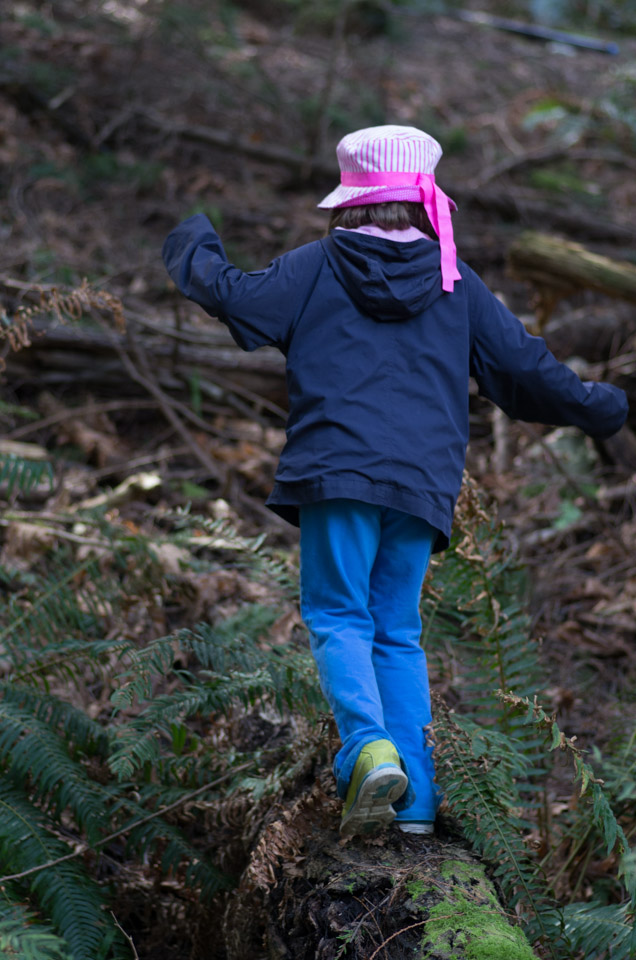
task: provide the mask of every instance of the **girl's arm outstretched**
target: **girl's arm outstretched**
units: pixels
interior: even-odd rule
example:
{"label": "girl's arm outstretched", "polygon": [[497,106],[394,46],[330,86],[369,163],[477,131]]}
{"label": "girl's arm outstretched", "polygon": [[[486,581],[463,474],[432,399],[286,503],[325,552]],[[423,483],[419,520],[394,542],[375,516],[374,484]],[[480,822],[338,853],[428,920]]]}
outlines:
{"label": "girl's arm outstretched", "polygon": [[629,408],[624,390],[608,383],[583,381],[567,365],[557,361],[542,338],[530,335],[522,324],[485,286],[471,270],[471,313],[473,321],[473,341],[471,355],[471,374],[475,377],[481,394],[494,402],[511,418],[557,426],[574,425],[591,436],[603,439],[615,434],[624,424]]}

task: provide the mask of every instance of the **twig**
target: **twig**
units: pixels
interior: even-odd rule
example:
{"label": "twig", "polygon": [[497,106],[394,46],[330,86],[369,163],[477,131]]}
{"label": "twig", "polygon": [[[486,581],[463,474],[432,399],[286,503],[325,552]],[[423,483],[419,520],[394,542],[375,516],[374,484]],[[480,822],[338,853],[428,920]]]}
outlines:
{"label": "twig", "polygon": [[[384,941],[373,953],[367,960],[373,960],[387,945],[390,941],[410,930],[419,927],[428,923],[430,918],[409,925],[395,932]],[[454,919],[454,915],[449,915],[437,917],[434,919],[439,920]]]}
{"label": "twig", "polygon": [[334,960],[340,960],[343,953],[347,948],[348,944],[354,940],[358,933],[364,921],[368,916],[373,914],[384,906],[389,900],[388,894],[380,903],[374,904],[368,908],[366,904],[357,897],[354,897],[366,911],[356,921],[355,925],[347,934],[347,940],[340,948]]}
{"label": "twig", "polygon": [[[57,538],[82,545],[99,547],[106,549],[112,548],[112,542],[85,537],[63,530],[57,529],[37,523],[25,521],[21,521],[27,526],[30,526],[44,533],[48,533]],[[0,527],[8,527],[18,519],[10,514],[6,514],[0,520]]]}
{"label": "twig", "polygon": [[76,858],[82,855],[88,850],[93,850],[105,845],[134,829],[175,809],[205,792],[214,788],[236,774],[250,767],[251,763],[247,762],[234,768],[215,780],[193,791],[170,804],[112,833],[98,841],[94,845],[83,844],[74,852],[28,869],[19,873],[0,877],[0,884],[28,876]]}
{"label": "twig", "polygon": [[100,129],[91,139],[91,145],[94,149],[100,146],[111,137],[113,133],[127,123],[135,114],[137,107],[127,104],[119,111],[105,124]]}
{"label": "twig", "polygon": [[79,418],[98,413],[114,412],[120,410],[133,409],[137,410],[152,409],[158,407],[158,402],[149,400],[120,400],[88,404],[80,407],[66,408],[30,424],[18,428],[6,435],[11,439],[17,439],[69,419]]}
{"label": "twig", "polygon": [[201,333],[170,326],[167,327],[149,320],[140,313],[127,307],[126,315],[138,325],[159,335],[182,342],[202,346],[209,346],[212,339],[209,332]]}
{"label": "twig", "polygon": [[317,159],[279,147],[268,144],[260,144],[248,137],[237,136],[224,130],[196,125],[177,124],[162,116],[156,111],[147,109],[136,112],[140,119],[155,129],[165,134],[204,143],[261,160],[278,163],[300,173],[304,172],[309,168],[312,173],[319,173],[334,179],[339,178],[339,169],[332,163],[326,163]]}
{"label": "twig", "polygon": [[311,169],[311,157],[322,157],[324,150],[329,120],[329,112],[333,99],[335,82],[338,75],[338,65],[345,48],[345,30],[347,14],[352,4],[352,0],[339,0],[334,18],[325,78],[319,101],[318,112],[309,140],[309,152],[308,165]]}
{"label": "twig", "polygon": [[569,156],[569,145],[555,147],[543,148],[525,153],[521,155],[517,154],[495,163],[488,167],[474,180],[470,182],[470,189],[475,191],[506,173],[529,166],[552,162],[565,156]]}
{"label": "twig", "polygon": [[557,147],[545,147],[533,150],[504,159],[488,167],[475,179],[470,182],[470,189],[476,191],[502,175],[528,166],[539,165],[556,161],[566,157],[570,160],[579,161],[601,161],[608,164],[615,164],[636,172],[636,160],[621,152],[583,149],[572,149],[573,144],[566,142]]}
{"label": "twig", "polygon": [[[287,418],[286,412],[276,404],[244,388],[234,384],[230,385],[216,376],[214,382],[200,377],[197,385],[201,393],[217,401],[222,398],[230,409],[249,420],[253,420],[259,423],[261,427],[267,426],[267,421],[260,414],[241,399],[241,395],[246,397],[253,404],[264,408],[275,414],[285,422]],[[185,384],[187,384],[189,368],[178,367],[175,372]]]}
{"label": "twig", "polygon": [[[207,393],[212,399],[216,399],[213,390],[215,386],[219,387],[229,403],[231,403],[234,395],[244,398],[253,404],[262,408],[279,417],[283,422],[287,421],[288,413],[277,404],[242,386],[234,383],[231,384],[216,373],[214,381],[200,380],[200,388],[202,393]],[[244,406],[240,411],[246,413]]]}
{"label": "twig", "polygon": [[[126,461],[125,465],[127,470],[134,469],[138,467],[162,462],[182,455],[190,451],[190,447],[185,445],[172,448],[162,453],[158,452]],[[91,471],[91,477],[96,480],[99,480],[120,472],[122,468],[122,464],[117,464]]]}
{"label": "twig", "polygon": [[117,927],[128,942],[132,950],[133,954],[133,960],[139,960],[139,956],[136,950],[135,945],[132,938],[123,928],[117,919],[114,913],[111,910],[111,915],[113,919],[115,926]]}
{"label": "twig", "polygon": [[[161,411],[191,451],[211,476],[218,481],[222,481],[221,472],[218,466],[204,450],[198,445],[189,431],[177,415],[176,410],[180,411],[189,419],[195,421],[198,426],[208,432],[210,428],[202,419],[198,417],[183,404],[168,397],[151,376],[146,363],[143,364],[146,368],[145,374],[141,373],[121,346],[114,341],[121,360],[130,377],[141,385],[156,399]],[[136,350],[138,357],[140,356],[139,350]]]}
{"label": "twig", "polygon": [[605,502],[616,500],[625,500],[636,496],[636,474],[626,482],[617,485],[611,486],[600,487],[597,494],[599,501]]}
{"label": "twig", "polygon": [[[181,415],[199,429],[216,437],[223,433],[200,417],[184,403],[168,396],[162,389],[152,375],[146,357],[140,344],[133,342],[132,346],[137,360],[143,369],[143,375],[138,372],[125,352],[121,354],[123,360],[125,356],[130,364],[129,372],[135,369],[138,382],[155,395],[159,405],[164,413],[164,404],[169,405],[174,411],[178,411]],[[218,472],[218,467],[214,466],[214,469]]]}
{"label": "twig", "polygon": [[491,27],[504,31],[520,34],[535,39],[575,46],[598,52],[614,55],[618,54],[619,49],[616,43],[596,39],[551,28],[536,24],[530,24],[507,18],[491,15],[487,13],[460,10],[456,12],[455,16],[463,21]]}

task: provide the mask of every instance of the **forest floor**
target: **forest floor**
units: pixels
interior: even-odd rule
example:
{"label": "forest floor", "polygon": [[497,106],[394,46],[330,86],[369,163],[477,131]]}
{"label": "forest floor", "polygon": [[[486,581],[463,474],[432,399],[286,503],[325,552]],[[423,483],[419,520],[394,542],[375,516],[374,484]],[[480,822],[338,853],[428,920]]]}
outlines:
{"label": "forest floor", "polygon": [[[54,6],[23,2],[0,23],[0,289],[6,317],[34,304],[52,288],[77,289],[82,281],[121,300],[129,332],[172,350],[182,330],[200,347],[211,322],[175,294],[160,262],[161,243],[172,226],[195,210],[206,211],[222,234],[230,257],[245,269],[258,268],[286,249],[320,237],[327,223],[315,203],[334,186],[336,141],[349,129],[386,122],[416,124],[439,138],[445,149],[437,180],[460,204],[454,221],[458,252],[526,323],[533,325],[536,290],[512,275],[506,258],[512,242],[524,228],[541,230],[579,242],[610,258],[635,263],[636,36],[621,36],[616,56],[482,27],[449,14],[395,14],[379,33],[365,11],[352,23],[319,22],[282,4],[173,4],[124,0],[56,0]],[[57,505],[97,496],[144,469],[161,478],[152,496],[129,497],[117,521],[143,526],[156,506],[228,504],[248,535],[265,530],[274,547],[295,550],[296,534],[262,509],[284,436],[284,396],[279,367],[225,369],[216,398],[202,397],[195,360],[190,377],[160,377],[127,345],[133,368],[104,347],[55,343],[32,336],[33,345],[18,351],[5,339],[0,414],[5,439],[38,444],[56,458],[56,476],[66,494],[10,505],[50,514]],[[610,752],[615,739],[636,729],[636,461],[570,431],[501,423],[484,401],[473,395],[468,468],[505,525],[511,551],[528,572],[528,602],[548,681],[544,704],[581,746]],[[592,379],[607,379],[625,388],[634,406],[635,306],[582,289],[558,300],[542,332],[553,351]],[[169,416],[170,398],[201,412],[209,430],[181,414],[181,430]],[[452,703],[461,698],[447,663],[431,682]],[[10,565],[25,547],[6,528],[1,562]],[[554,781],[553,805],[569,802],[570,785]],[[219,350],[231,347],[219,332]]]}

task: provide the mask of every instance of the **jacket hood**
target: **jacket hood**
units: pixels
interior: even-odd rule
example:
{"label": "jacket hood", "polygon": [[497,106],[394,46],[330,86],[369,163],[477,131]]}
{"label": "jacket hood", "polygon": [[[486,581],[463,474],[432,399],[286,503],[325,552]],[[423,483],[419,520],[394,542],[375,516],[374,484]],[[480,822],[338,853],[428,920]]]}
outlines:
{"label": "jacket hood", "polygon": [[379,322],[399,322],[421,313],[443,294],[440,267],[440,248],[438,243],[425,239],[403,242],[389,240],[351,231],[335,230],[322,242],[329,263],[336,277],[359,308]]}

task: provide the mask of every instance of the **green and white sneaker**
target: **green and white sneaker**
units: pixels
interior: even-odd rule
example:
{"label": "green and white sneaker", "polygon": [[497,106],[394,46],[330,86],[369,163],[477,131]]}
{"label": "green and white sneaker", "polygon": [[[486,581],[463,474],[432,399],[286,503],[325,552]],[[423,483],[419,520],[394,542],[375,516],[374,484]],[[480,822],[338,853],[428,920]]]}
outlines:
{"label": "green and white sneaker", "polygon": [[408,779],[401,767],[398,753],[389,740],[376,740],[365,745],[361,750],[355,765],[345,801],[340,828],[340,833],[344,836],[366,835],[374,833],[391,823],[396,816],[392,804],[400,798],[407,788]]}

